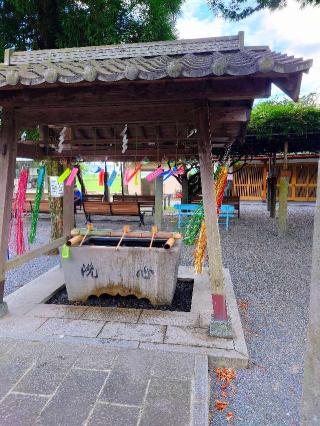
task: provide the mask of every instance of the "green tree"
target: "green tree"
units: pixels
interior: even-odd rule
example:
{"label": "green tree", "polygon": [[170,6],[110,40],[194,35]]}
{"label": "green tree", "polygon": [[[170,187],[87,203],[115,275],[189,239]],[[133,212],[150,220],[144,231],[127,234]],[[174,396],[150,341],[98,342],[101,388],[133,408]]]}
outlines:
{"label": "green tree", "polygon": [[[287,0],[257,0],[253,1],[247,0],[208,0],[209,5],[215,14],[216,14],[230,20],[235,21],[241,20],[261,10],[267,9],[272,11],[283,8],[287,6],[288,2]],[[297,0],[302,8],[308,5],[315,6],[320,6],[320,0]]]}
{"label": "green tree", "polygon": [[69,0],[0,0],[0,55],[5,48],[13,47],[18,50],[33,49],[46,49],[132,42],[175,39],[175,22],[180,10],[183,0],[89,0],[85,1]]}

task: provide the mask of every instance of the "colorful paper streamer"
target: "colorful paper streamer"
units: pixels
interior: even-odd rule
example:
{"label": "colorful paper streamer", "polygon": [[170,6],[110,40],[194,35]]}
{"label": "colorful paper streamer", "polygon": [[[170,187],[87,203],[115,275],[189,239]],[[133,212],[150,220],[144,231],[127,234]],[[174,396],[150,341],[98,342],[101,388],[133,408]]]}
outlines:
{"label": "colorful paper streamer", "polygon": [[125,171],[124,180],[124,184],[127,185],[128,185],[128,179],[130,175],[131,172],[130,169],[126,169]]}
{"label": "colorful paper streamer", "polygon": [[164,169],[160,167],[157,168],[157,169],[152,172],[148,175],[147,174],[146,178],[149,183],[152,182],[152,181],[163,173]]}
{"label": "colorful paper streamer", "polygon": [[174,174],[176,175],[180,175],[185,173],[185,169],[182,165],[181,168],[180,166]]}
{"label": "colorful paper streamer", "polygon": [[66,183],[66,186],[70,186],[72,185],[75,178],[77,174],[79,169],[76,167],[74,167],[71,172]]}
{"label": "colorful paper streamer", "polygon": [[99,186],[104,186],[104,178],[105,174],[104,170],[101,169],[99,173]]}
{"label": "colorful paper streamer", "polygon": [[134,185],[137,186],[138,186],[138,174],[139,173],[135,174],[134,179]]}
{"label": "colorful paper streamer", "polygon": [[113,170],[109,178],[108,177],[107,186],[110,187],[111,187],[114,182],[116,178],[117,174],[116,170]]}
{"label": "colorful paper streamer", "polygon": [[128,179],[128,184],[132,179],[136,174],[137,174],[140,169],[141,169],[142,165],[140,162],[135,168],[131,175],[130,175]]}
{"label": "colorful paper streamer", "polygon": [[70,168],[66,168],[62,174],[58,177],[58,183],[62,183],[68,178],[71,173],[71,172]]}
{"label": "colorful paper streamer", "polygon": [[[45,168],[45,166],[41,166],[38,175],[36,193],[34,204],[32,212],[30,231],[29,238],[30,245],[34,242],[36,235],[37,226],[39,214],[40,202],[42,197],[44,184]],[[41,180],[38,178],[41,177]]]}
{"label": "colorful paper streamer", "polygon": [[170,170],[169,171],[164,178],[163,181],[165,181],[171,177],[177,170],[177,168],[175,167]]}

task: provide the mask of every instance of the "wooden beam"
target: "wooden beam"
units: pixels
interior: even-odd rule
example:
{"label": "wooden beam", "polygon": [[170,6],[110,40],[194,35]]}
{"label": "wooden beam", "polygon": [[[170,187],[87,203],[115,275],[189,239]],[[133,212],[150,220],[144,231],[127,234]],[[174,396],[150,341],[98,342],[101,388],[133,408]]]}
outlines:
{"label": "wooden beam", "polygon": [[192,110],[192,106],[185,104],[181,106],[176,105],[172,106],[166,105],[154,105],[146,104],[133,107],[128,105],[116,105],[103,107],[99,106],[93,107],[76,107],[72,108],[68,107],[28,108],[22,108],[17,111],[17,120],[20,127],[25,127],[29,128],[40,124],[68,126],[78,125],[81,123],[85,125],[89,124],[95,127],[108,124],[112,125],[128,123],[157,123],[180,120],[193,122]]}
{"label": "wooden beam", "polygon": [[232,77],[213,78],[178,80],[165,80],[148,82],[144,81],[126,82],[125,81],[108,83],[103,82],[85,83],[74,85],[50,85],[50,87],[30,87],[22,86],[13,90],[0,90],[0,105],[33,106],[62,106],[89,105],[94,106],[120,102],[127,103],[132,101],[136,105],[146,100],[159,102],[181,102],[199,100],[249,100],[269,97],[271,90],[271,79],[259,76]]}
{"label": "wooden beam", "polygon": [[15,113],[13,108],[3,108],[2,112],[0,136],[0,180],[2,187],[0,193],[0,314],[5,312],[6,309],[3,304],[5,277],[5,265],[7,254],[11,211],[14,185],[15,169],[16,165],[17,143],[15,121]]}
{"label": "wooden beam", "polygon": [[35,249],[23,255],[15,257],[16,258],[11,259],[5,263],[4,267],[5,271],[6,272],[13,269],[18,267],[35,258],[39,257],[48,253],[64,244],[66,241],[66,237],[62,237],[49,243],[45,245]]}
{"label": "wooden beam", "polygon": [[[91,107],[70,107],[22,108],[17,111],[17,120],[20,127],[31,127],[41,124],[52,125],[69,126],[90,125],[94,127],[102,126],[107,124],[114,125],[119,125],[125,123],[137,124],[146,122],[151,123],[175,123],[179,120],[192,126],[194,119],[194,110],[193,105],[188,103],[171,105],[167,104],[160,105],[157,103],[152,103],[136,105],[133,109],[131,105],[116,105],[103,107],[99,106]],[[216,107],[210,108],[210,113],[214,124],[219,123],[248,122],[250,115],[250,108],[244,106],[242,107]],[[82,139],[90,139],[84,132],[85,127],[81,127],[79,130],[82,134]],[[160,126],[157,127],[160,129],[159,137],[163,138]]]}
{"label": "wooden beam", "polygon": [[213,176],[213,168],[211,150],[211,146],[208,117],[208,112],[206,107],[202,107],[199,111],[199,126],[201,141],[199,144],[199,157],[201,180],[207,239],[207,249],[209,260],[209,269],[212,288],[212,297],[214,316],[214,320],[227,321],[227,316],[224,285],[224,278],[218,221],[215,187]]}

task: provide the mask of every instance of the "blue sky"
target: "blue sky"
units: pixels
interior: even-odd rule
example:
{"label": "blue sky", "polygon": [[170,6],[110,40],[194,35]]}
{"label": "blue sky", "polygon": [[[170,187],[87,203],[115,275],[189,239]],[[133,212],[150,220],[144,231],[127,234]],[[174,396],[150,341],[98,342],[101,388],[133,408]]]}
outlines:
{"label": "blue sky", "polygon": [[[287,7],[275,12],[265,11],[259,12],[239,22],[229,22],[214,16],[207,6],[206,0],[185,0],[181,17],[177,20],[177,29],[179,38],[196,38],[237,34],[241,30],[245,31],[245,45],[268,45],[273,50],[308,59],[313,59],[314,63],[309,74],[304,74],[302,85],[301,94],[306,94],[312,92],[320,92],[320,7],[308,7],[301,9],[295,1],[289,0]],[[274,89],[273,94],[280,93]]]}

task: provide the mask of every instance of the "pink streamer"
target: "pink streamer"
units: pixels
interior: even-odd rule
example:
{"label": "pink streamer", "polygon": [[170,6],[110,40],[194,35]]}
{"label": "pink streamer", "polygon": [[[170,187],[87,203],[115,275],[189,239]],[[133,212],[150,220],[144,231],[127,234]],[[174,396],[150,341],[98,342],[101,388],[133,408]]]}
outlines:
{"label": "pink streamer", "polygon": [[160,167],[158,168],[154,171],[148,175],[147,174],[146,178],[148,182],[152,182],[155,178],[161,175],[164,171],[164,169]]}
{"label": "pink streamer", "polygon": [[181,168],[180,166],[174,174],[175,175],[180,175],[185,173],[185,171],[184,167],[181,166]]}
{"label": "pink streamer", "polygon": [[124,177],[124,184],[127,185],[128,185],[128,179],[130,175],[131,171],[130,173],[130,169],[126,169]]}
{"label": "pink streamer", "polygon": [[78,168],[76,167],[74,167],[71,172],[71,174],[70,174],[66,183],[66,186],[71,186],[78,172]]}

